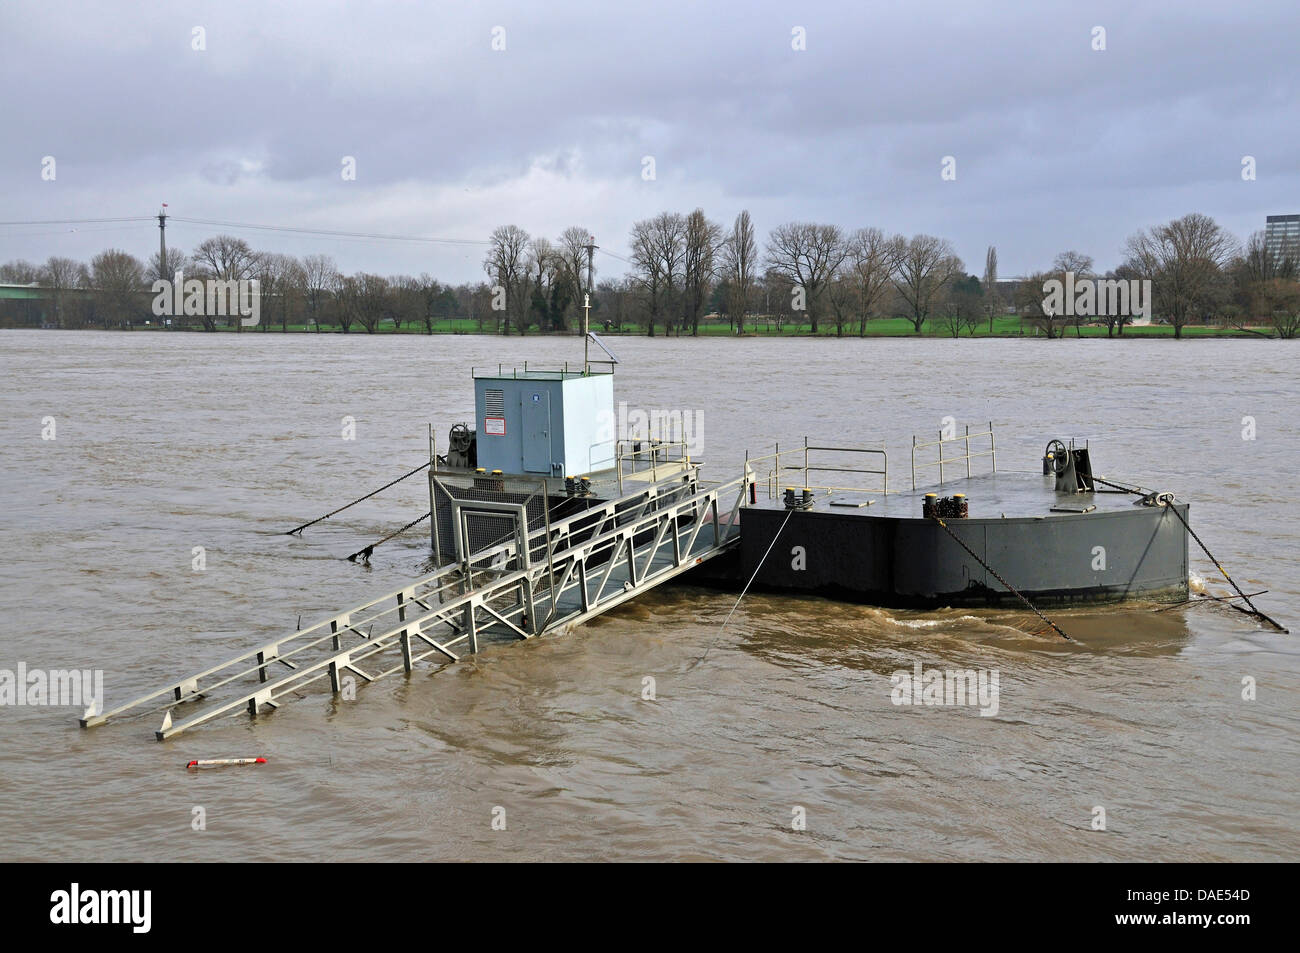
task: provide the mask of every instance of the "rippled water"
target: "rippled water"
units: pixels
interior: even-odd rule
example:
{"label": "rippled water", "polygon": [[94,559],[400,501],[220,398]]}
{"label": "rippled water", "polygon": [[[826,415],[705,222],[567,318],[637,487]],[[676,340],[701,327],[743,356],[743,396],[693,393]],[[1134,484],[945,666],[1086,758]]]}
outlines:
{"label": "rippled water", "polygon": [[[679,585],[653,592],[580,628],[360,689],[356,703],[314,693],[254,722],[241,715],[157,744],[152,717],[81,731],[74,708],[0,707],[0,859],[1106,859],[1151,860],[1293,859],[1297,851],[1297,641],[1216,606],[1154,612],[1149,606],[1055,614],[1078,645],[1029,634],[1023,612],[902,612],[751,593],[719,635],[736,595]],[[470,365],[575,359],[574,339],[0,332],[4,631],[0,668],[102,668],[109,706],[409,580],[423,569],[428,541],[416,531],[379,549],[369,570],[339,558],[425,511],[426,485],[417,477],[292,539],[281,532],[380,485],[426,459],[426,421],[439,433],[473,413]],[[705,474],[730,479],[744,451],[807,435],[847,445],[885,440],[900,475],[912,432],[936,433],[943,417],[998,427],[1000,466],[1031,469],[1049,437],[1089,437],[1097,472],[1167,488],[1192,501],[1192,525],[1267,611],[1300,631],[1300,534],[1293,514],[1299,442],[1295,345],[1270,341],[618,340],[617,398],[634,407],[703,410]],[[892,705],[890,673],[927,666],[998,670],[1000,711]],[[191,758],[265,755],[267,765],[190,774],[181,767]],[[1194,547],[1190,565],[1218,593],[1212,565]],[[656,678],[657,701],[641,700],[644,676]],[[1093,807],[1105,807],[1107,831],[1092,831]],[[342,417],[356,418],[356,440],[341,439]],[[192,549],[205,547],[206,571],[192,571]],[[55,418],[56,440],[41,440],[42,418]],[[807,830],[791,830],[795,807],[806,811]],[[1241,699],[1245,676],[1257,682],[1256,700]],[[195,807],[205,809],[206,831],[191,830]],[[490,826],[496,806],[505,808],[506,831]],[[1245,416],[1254,417],[1257,439],[1242,440]]]}

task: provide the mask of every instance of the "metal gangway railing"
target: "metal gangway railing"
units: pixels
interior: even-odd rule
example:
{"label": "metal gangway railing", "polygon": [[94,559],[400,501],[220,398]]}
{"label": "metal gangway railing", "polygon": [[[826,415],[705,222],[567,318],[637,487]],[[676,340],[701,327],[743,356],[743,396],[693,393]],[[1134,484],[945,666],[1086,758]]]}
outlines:
{"label": "metal gangway railing", "polygon": [[[746,452],[746,466],[758,474],[763,474],[767,487],[769,499],[776,499],[784,485],[827,492],[871,492],[888,493],[888,457],[885,449],[812,445],[806,436],[801,445],[782,451],[778,442],[773,453],[753,456]],[[872,480],[867,484],[843,485],[845,477],[833,476],[834,483],[815,482],[811,474],[854,474],[862,477],[881,478],[878,484]],[[846,465],[845,454],[865,455],[879,462],[879,467],[860,465]],[[813,454],[829,454],[839,455],[829,460],[814,458]]]}
{"label": "metal gangway railing", "polygon": [[[917,471],[932,467],[938,467],[940,485],[944,482],[943,469],[945,465],[951,466],[965,461],[965,477],[971,477],[971,460],[989,456],[993,471],[996,472],[996,447],[992,421],[986,431],[972,433],[968,424],[963,435],[945,436],[942,430],[938,441],[919,442],[917,437],[913,436],[911,456],[912,460],[912,490],[917,488]],[[964,453],[959,456],[944,456],[944,446],[958,443],[964,444]],[[917,463],[917,452],[926,450],[937,447],[937,459]],[[988,437],[989,448],[971,453],[970,440]]]}
{"label": "metal gangway railing", "polygon": [[[245,711],[251,716],[279,707],[285,697],[325,678],[334,694],[358,678],[365,684],[412,668],[429,657],[451,663],[479,648],[482,637],[527,639],[558,627],[583,622],[726,551],[739,542],[739,511],[755,479],[748,468],[742,478],[712,487],[681,479],[655,484],[536,529],[517,523],[511,538],[471,553],[461,550],[465,514],[504,511],[479,501],[458,501],[458,560],[397,590],[187,676],[118,707],[81,719],[85,728],[128,713],[166,712],[156,736],[160,741],[211,720]],[[206,704],[175,724],[172,717],[200,701]]]}
{"label": "metal gangway railing", "polygon": [[625,481],[637,479],[655,482],[688,471],[692,468],[688,441],[667,441],[656,438],[620,440],[615,445],[616,475],[620,494],[624,491]]}

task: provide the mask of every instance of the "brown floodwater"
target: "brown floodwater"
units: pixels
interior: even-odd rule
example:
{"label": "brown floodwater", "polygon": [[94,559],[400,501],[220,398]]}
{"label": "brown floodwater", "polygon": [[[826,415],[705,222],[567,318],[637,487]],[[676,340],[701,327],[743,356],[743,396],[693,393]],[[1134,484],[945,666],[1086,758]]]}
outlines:
{"label": "brown floodwater", "polygon": [[[737,594],[671,584],[581,627],[361,688],[352,702],[313,692],[254,722],[240,714],[158,744],[153,715],[82,731],[77,707],[0,706],[0,860],[227,860],[642,859],[1283,860],[1298,854],[1300,636],[1279,634],[1219,605],[1156,612],[1151,605],[1052,613],[1078,644],[1034,634],[1024,612],[902,612],[751,592],[720,632]],[[369,569],[341,558],[427,510],[426,484],[416,477],[293,538],[282,532],[379,486],[426,459],[428,421],[444,445],[449,425],[473,417],[471,365],[580,359],[576,339],[0,331],[3,561],[0,669],[102,668],[108,707],[399,585],[425,570],[429,541],[418,529],[379,548]],[[745,452],[800,438],[890,448],[894,479],[905,479],[911,433],[937,434],[944,418],[998,428],[999,466],[1033,469],[1048,438],[1089,438],[1096,472],[1169,489],[1190,502],[1193,527],[1267,612],[1300,631],[1300,538],[1295,475],[1300,459],[1295,343],[1270,341],[750,340],[617,338],[616,398],[635,408],[702,412],[705,476],[732,479]],[[922,666],[999,674],[999,710],[893,704],[890,674]],[[261,755],[266,765],[187,773],[188,759]],[[1228,590],[1194,545],[1189,565],[1214,593]],[[656,700],[642,700],[644,677],[655,678]],[[1092,830],[1095,807],[1105,808],[1106,831]],[[343,417],[355,418],[355,440],[342,439]],[[55,440],[42,440],[43,418],[54,417]],[[204,547],[206,569],[192,569],[193,548]],[[493,830],[493,808],[504,808],[506,830]]]}

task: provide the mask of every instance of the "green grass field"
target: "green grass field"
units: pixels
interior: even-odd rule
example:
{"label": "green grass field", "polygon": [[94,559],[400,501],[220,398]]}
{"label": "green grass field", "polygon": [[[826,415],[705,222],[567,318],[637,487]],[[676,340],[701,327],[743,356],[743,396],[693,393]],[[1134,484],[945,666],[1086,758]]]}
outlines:
{"label": "green grass field", "polygon": [[[963,329],[960,338],[1015,337],[1040,337],[1030,322],[1013,315],[1004,315],[994,319],[992,333],[986,320],[974,329],[974,335]],[[867,325],[866,337],[916,337],[911,322],[904,318],[873,318]],[[760,337],[798,337],[811,335],[810,324],[786,322],[779,332],[774,324],[761,321],[754,325],[746,325],[745,335]],[[493,325],[489,322],[481,333],[477,320],[457,318],[439,320],[432,325],[434,334],[494,334]],[[1239,337],[1252,338],[1261,336],[1229,327],[1186,326],[1183,330],[1183,337]],[[1154,324],[1141,327],[1125,327],[1122,337],[1127,338],[1173,338],[1173,328],[1167,325]],[[733,336],[733,330],[726,322],[702,321],[699,330],[701,336]],[[423,324],[407,324],[397,329],[389,322],[383,322],[376,334],[426,334]],[[1078,331],[1070,325],[1064,329],[1063,337],[1107,337],[1105,326],[1083,326]],[[952,337],[944,322],[927,321],[920,336],[930,338]],[[602,323],[597,323],[594,329],[603,334],[644,335],[643,328],[628,326],[623,331],[605,332]],[[281,333],[279,323],[269,323],[257,328],[245,329],[244,333]],[[818,337],[835,337],[835,329],[833,321],[822,321]],[[316,333],[309,325],[289,323],[288,331],[292,333]],[[857,337],[857,328],[856,324],[845,328],[844,337]],[[349,333],[364,336],[367,331],[354,323]],[[341,333],[336,326],[327,326],[319,333]],[[529,330],[529,335],[541,333],[535,327]],[[656,328],[657,337],[664,334],[662,328]],[[1265,337],[1270,333],[1268,329],[1260,328]]]}

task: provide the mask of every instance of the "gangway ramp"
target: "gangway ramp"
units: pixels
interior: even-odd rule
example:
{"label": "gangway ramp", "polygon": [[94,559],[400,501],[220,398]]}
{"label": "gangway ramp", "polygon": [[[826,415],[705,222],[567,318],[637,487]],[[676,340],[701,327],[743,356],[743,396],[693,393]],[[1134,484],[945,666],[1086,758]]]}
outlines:
{"label": "gangway ramp", "polygon": [[[610,501],[592,501],[592,507],[549,525],[530,529],[524,504],[456,501],[453,512],[458,560],[399,589],[185,677],[116,708],[81,719],[87,729],[127,714],[166,713],[155,737],[162,741],[211,720],[245,711],[254,717],[285,702],[307,687],[326,679],[332,692],[339,693],[350,676],[364,684],[411,669],[426,658],[450,663],[478,650],[483,639],[526,639],[592,618],[738,545],[739,512],[755,480],[748,467],[744,478],[709,487],[692,479],[663,481]],[[503,542],[469,552],[467,521],[482,514],[510,517],[514,529]]]}

